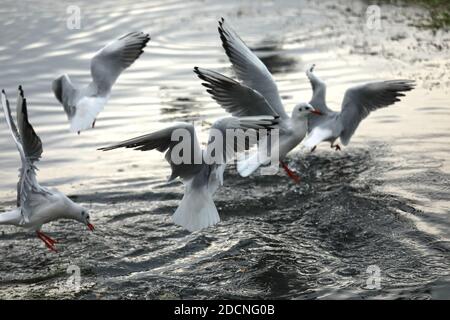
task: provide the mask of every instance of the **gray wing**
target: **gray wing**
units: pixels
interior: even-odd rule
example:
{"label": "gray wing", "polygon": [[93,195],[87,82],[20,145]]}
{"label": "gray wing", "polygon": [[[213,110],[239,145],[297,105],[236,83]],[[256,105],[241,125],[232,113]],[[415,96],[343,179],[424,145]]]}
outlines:
{"label": "gray wing", "polygon": [[312,88],[313,94],[312,92],[312,97],[309,103],[316,109],[317,109],[323,113],[328,113],[332,111],[327,107],[326,102],[326,84],[313,73],[315,67],[315,63],[305,72],[310,82]]}
{"label": "gray wing", "polygon": [[218,73],[210,70],[195,67],[194,71],[200,79],[207,82],[202,83],[207,89],[207,91],[218,104],[233,116],[254,116],[263,115],[278,116],[278,115],[263,96],[258,92],[252,89]]}
{"label": "gray wing", "polygon": [[221,38],[223,47],[228,57],[232,64],[234,70],[239,79],[247,86],[255,90],[260,93],[279,116],[284,119],[288,119],[288,116],[284,109],[278,90],[277,86],[270,72],[264,64],[246,45],[228,24],[227,24],[223,18],[219,22],[218,30]]}
{"label": "gray wing", "polygon": [[27,160],[32,164],[40,159],[43,151],[42,144],[41,140],[30,123],[28,118],[27,103],[23,91],[21,87],[19,87],[19,92],[17,104],[17,123],[18,131],[20,135],[24,152]]}
{"label": "gray wing", "polygon": [[342,109],[340,115],[340,120],[343,126],[343,130],[340,136],[341,140],[344,145],[348,144],[353,134],[361,121],[369,115],[369,113],[380,108],[386,107],[400,100],[400,97],[405,95],[401,92],[411,91],[414,87],[414,81],[408,80],[393,80],[391,81],[383,81],[370,83],[348,89],[345,94],[342,105]]}
{"label": "gray wing", "polygon": [[[107,147],[101,148],[98,150],[107,151],[119,148],[132,148],[135,150],[146,151],[155,149],[161,152],[166,152],[165,158],[171,166],[172,172],[169,181],[179,177],[186,179],[190,178],[200,171],[201,167],[203,164],[201,160],[202,152],[196,136],[195,129],[192,124],[185,123],[181,123],[149,134],[127,140]],[[183,140],[183,143],[189,144],[191,148],[191,154],[188,161],[183,162],[172,157],[172,152],[175,146],[182,142],[174,137],[180,134],[188,140]],[[180,154],[174,152],[175,156]]]}
{"label": "gray wing", "polygon": [[[270,135],[270,130],[276,128],[279,120],[277,117],[269,116],[252,116],[250,117],[227,117],[216,120],[211,128],[205,158],[208,164],[212,164],[211,156],[214,155],[219,165],[220,164],[226,164],[229,160],[233,159],[236,153],[242,152],[249,149],[257,143],[262,138],[261,133],[265,136]],[[266,131],[259,131],[262,129],[266,129]]]}
{"label": "gray wing", "polygon": [[17,205],[22,208],[22,214],[26,221],[32,213],[31,209],[31,205],[33,193],[39,193],[44,194],[48,192],[38,185],[36,178],[36,171],[35,162],[40,159],[43,151],[42,146],[42,142],[35,132],[32,126],[28,121],[27,104],[21,87],[19,87],[19,93],[17,101],[17,128],[14,123],[6,93],[3,90],[1,98],[4,114],[12,135],[20,154],[22,165],[20,169],[20,177],[17,188],[18,195],[17,198]]}
{"label": "gray wing", "polygon": [[112,86],[122,71],[129,67],[143,52],[143,49],[150,39],[149,35],[141,32],[132,32],[122,36],[107,45],[95,54],[91,61],[91,73],[93,81],[98,89],[98,94],[103,95],[109,92]]}
{"label": "gray wing", "polygon": [[75,115],[76,110],[76,106],[78,91],[73,84],[67,74],[65,74],[55,79],[52,83],[52,90],[54,94],[57,99],[63,106],[66,114],[69,120]]}

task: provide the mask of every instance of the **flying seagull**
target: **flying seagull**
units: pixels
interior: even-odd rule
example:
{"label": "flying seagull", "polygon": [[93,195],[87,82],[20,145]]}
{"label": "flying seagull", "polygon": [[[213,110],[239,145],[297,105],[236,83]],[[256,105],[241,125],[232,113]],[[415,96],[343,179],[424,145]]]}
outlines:
{"label": "flying seagull", "polygon": [[113,41],[97,52],[92,59],[90,66],[92,82],[84,87],[76,87],[71,81],[67,74],[62,75],[53,81],[52,85],[52,89],[57,100],[62,104],[70,122],[70,127],[72,132],[80,132],[95,126],[96,119],[100,111],[102,111],[110,96],[112,86],[122,72],[136,61],[143,52],[144,47],[150,39],[149,35],[141,32],[131,32]]}
{"label": "flying seagull", "polygon": [[[172,218],[174,223],[181,226],[189,231],[197,231],[213,225],[220,221],[219,215],[212,198],[213,195],[220,185],[223,185],[223,174],[227,162],[231,160],[236,152],[243,151],[251,146],[250,140],[228,139],[227,132],[231,129],[238,137],[252,130],[255,144],[260,129],[271,129],[277,122],[276,117],[266,116],[257,117],[228,117],[217,120],[210,130],[208,146],[202,150],[197,139],[194,126],[188,123],[179,123],[164,129],[106,147],[99,149],[105,151],[120,148],[133,148],[137,150],[146,151],[155,149],[161,152],[165,152],[165,159],[170,164],[172,171],[169,182],[180,176],[185,186],[184,195]],[[177,150],[182,142],[188,146],[182,150],[182,154],[188,150],[190,154],[186,159],[178,159],[179,152]],[[175,136],[185,133],[184,137],[181,142]],[[220,144],[218,136],[223,137]],[[216,154],[216,158],[211,157]]]}
{"label": "flying seagull", "polygon": [[372,111],[389,106],[400,100],[404,93],[413,89],[415,84],[413,80],[394,80],[373,82],[353,87],[347,90],[342,103],[341,112],[336,112],[328,108],[325,100],[326,90],[326,84],[313,73],[315,65],[312,65],[306,73],[312,86],[313,93],[312,98],[309,104],[313,106],[324,115],[321,117],[310,118],[308,122],[308,136],[303,143],[304,147],[308,150],[313,151],[319,143],[326,141],[330,143],[332,148],[336,150],[342,150],[339,145],[334,142],[339,138],[343,145],[348,145],[352,136],[358,127],[361,121],[367,117]]}
{"label": "flying seagull", "polygon": [[[210,70],[195,67],[194,71],[201,80],[205,81],[203,84],[213,99],[217,101],[219,105],[234,116],[274,115],[280,117],[279,126],[279,159],[283,158],[302,141],[307,132],[307,118],[322,114],[307,103],[301,103],[295,106],[290,118],[284,108],[275,81],[265,65],[246,45],[223,18],[219,22],[219,32],[222,44],[235,72],[241,83]],[[254,155],[238,163],[237,169],[242,176],[248,176],[262,165],[266,165],[270,161],[270,157],[254,154]],[[299,182],[299,178],[281,159],[280,163],[286,172],[295,182]]]}
{"label": "flying seagull", "polygon": [[13,225],[35,231],[37,235],[51,251],[57,251],[55,247],[56,241],[41,231],[42,225],[58,219],[71,219],[76,220],[84,224],[93,232],[94,227],[90,222],[90,218],[87,210],[72,201],[62,193],[56,190],[47,188],[39,185],[36,176],[36,163],[41,157],[43,150],[41,140],[34,130],[28,119],[27,104],[22,88],[19,85],[19,92],[16,109],[17,117],[17,127],[14,121],[11,112],[9,103],[5,91],[2,89],[1,97],[1,101],[6,120],[20,155],[22,165],[19,171],[19,181],[17,185],[17,208],[0,214],[0,224],[7,225]]}

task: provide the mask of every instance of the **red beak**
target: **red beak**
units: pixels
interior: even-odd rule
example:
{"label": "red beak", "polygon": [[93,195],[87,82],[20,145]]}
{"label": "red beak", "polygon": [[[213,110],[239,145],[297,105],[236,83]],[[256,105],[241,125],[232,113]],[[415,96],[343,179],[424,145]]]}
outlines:
{"label": "red beak", "polygon": [[323,115],[323,113],[317,110],[311,110],[313,111],[309,111],[312,113],[318,115]]}
{"label": "red beak", "polygon": [[95,229],[94,225],[90,223],[88,223],[87,226],[89,230],[93,232]]}

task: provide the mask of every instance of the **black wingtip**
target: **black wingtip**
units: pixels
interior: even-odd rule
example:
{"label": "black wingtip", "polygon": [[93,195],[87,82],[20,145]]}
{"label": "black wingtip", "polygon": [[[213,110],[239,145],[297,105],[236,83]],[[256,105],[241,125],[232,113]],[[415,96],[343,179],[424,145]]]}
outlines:
{"label": "black wingtip", "polygon": [[223,24],[225,23],[225,20],[222,16],[221,18],[218,22],[219,26],[218,27],[219,34],[222,36],[224,32],[224,31],[223,27],[224,28]]}
{"label": "black wingtip", "polygon": [[415,80],[402,80],[406,88],[403,90],[401,91],[410,91],[414,89],[417,84],[416,84]]}
{"label": "black wingtip", "polygon": [[103,147],[96,149],[99,151],[110,151],[121,147],[122,146],[112,145],[114,146],[109,146]]}
{"label": "black wingtip", "polygon": [[415,87],[417,84],[415,80],[408,80],[406,81],[407,85],[411,87],[411,89],[415,88]]}

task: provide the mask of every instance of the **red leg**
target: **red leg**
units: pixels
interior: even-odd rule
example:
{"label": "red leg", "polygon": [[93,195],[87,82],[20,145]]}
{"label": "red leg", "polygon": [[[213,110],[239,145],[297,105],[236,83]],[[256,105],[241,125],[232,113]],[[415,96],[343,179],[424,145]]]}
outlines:
{"label": "red leg", "polygon": [[57,251],[54,245],[56,242],[55,240],[45,234],[40,231],[36,231],[38,238],[44,242],[48,249],[54,252],[58,252]]}
{"label": "red leg", "polygon": [[291,170],[289,168],[284,162],[280,161],[280,163],[283,168],[289,177],[295,181],[295,183],[299,183],[300,181],[300,177],[297,175]]}
{"label": "red leg", "polygon": [[53,239],[49,236],[44,233],[39,231],[41,235],[42,236],[49,242],[52,244],[55,244],[57,241]]}

